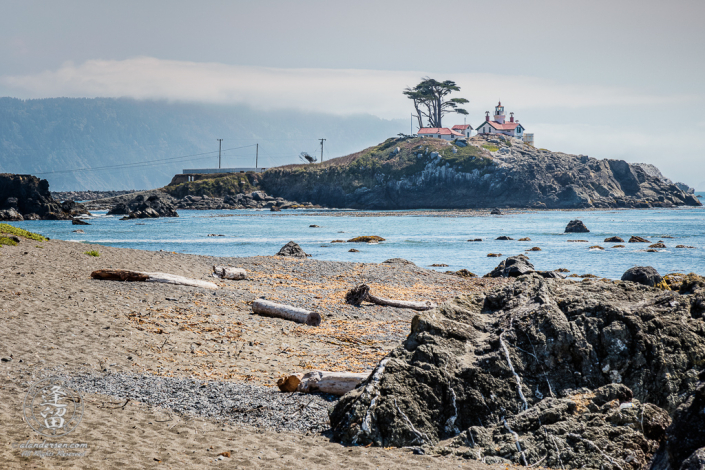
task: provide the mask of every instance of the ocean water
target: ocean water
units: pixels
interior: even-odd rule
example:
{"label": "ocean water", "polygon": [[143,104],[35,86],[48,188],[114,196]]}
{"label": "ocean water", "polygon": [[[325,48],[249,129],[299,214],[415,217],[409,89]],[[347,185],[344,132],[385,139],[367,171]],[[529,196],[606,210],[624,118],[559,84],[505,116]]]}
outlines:
{"label": "ocean water", "polygon": [[[380,215],[373,212],[292,210],[279,213],[249,210],[231,211],[179,211],[181,217],[122,221],[101,211],[89,220],[90,226],[75,226],[66,221],[26,221],[12,224],[53,238],[84,243],[148,250],[235,257],[275,254],[287,241],[293,240],[315,259],[368,262],[381,262],[390,258],[404,258],[424,267],[437,263],[448,264],[447,268],[433,268],[443,271],[465,268],[479,275],[489,272],[506,256],[525,253],[538,270],[565,268],[576,274],[592,274],[617,280],[627,268],[638,265],[653,266],[662,274],[673,272],[694,272],[705,275],[705,208],[679,208],[673,209],[519,212],[501,216],[461,216],[447,211],[402,211]],[[341,243],[330,244],[333,239],[345,240],[361,235],[379,235],[387,240],[379,244]],[[633,234],[654,242],[663,240],[667,247],[655,253],[646,253],[647,243],[625,243]],[[563,234],[566,224],[573,219],[581,219],[592,232],[582,234]],[[624,239],[625,248],[613,249],[614,243],[604,243],[604,238],[616,235]],[[495,241],[501,235],[511,236],[515,241]],[[488,258],[487,253],[501,253],[503,258]],[[690,245],[696,249],[676,249],[675,245]],[[534,246],[542,248],[538,253],[524,251]],[[605,251],[588,249],[594,245],[604,246]],[[570,243],[575,239],[587,240],[587,243]],[[530,242],[517,241],[523,237],[531,238]],[[222,234],[224,237],[208,237],[208,234]],[[73,233],[77,229],[85,230],[85,234]],[[347,252],[352,248],[359,249],[359,253]],[[467,242],[480,237],[483,242]]]}

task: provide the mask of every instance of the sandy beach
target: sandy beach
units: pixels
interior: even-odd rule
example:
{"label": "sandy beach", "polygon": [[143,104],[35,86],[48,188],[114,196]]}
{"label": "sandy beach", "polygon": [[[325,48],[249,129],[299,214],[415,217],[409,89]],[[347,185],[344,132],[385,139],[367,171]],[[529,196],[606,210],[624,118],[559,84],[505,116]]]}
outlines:
{"label": "sandy beach", "polygon": [[[0,313],[2,317],[0,355],[0,426],[5,441],[0,451],[3,467],[16,468],[196,468],[222,465],[238,468],[422,468],[463,468],[482,465],[450,457],[415,455],[410,449],[348,448],[332,442],[327,431],[327,408],[338,398],[324,395],[283,394],[274,386],[281,375],[314,369],[359,372],[369,371],[409,333],[409,323],[416,312],[369,304],[358,308],[344,303],[345,292],[363,281],[377,294],[385,297],[442,302],[465,292],[484,290],[504,281],[495,279],[466,279],[403,263],[362,264],[273,257],[227,258],[144,251],[50,240],[44,242],[22,239],[18,245],[0,248]],[[76,430],[55,442],[82,442],[89,446],[83,457],[22,457],[21,442],[42,442],[43,438],[22,421],[22,403],[31,383],[47,376],[59,376],[84,395],[84,418]],[[110,268],[174,274],[218,283],[218,290],[153,283],[101,281],[89,278],[93,270]],[[284,320],[253,315],[250,305],[257,297],[318,311],[325,317],[320,327],[311,327]],[[224,281],[211,276],[213,265],[237,266],[248,270],[248,281]],[[99,258],[84,254],[89,249],[99,250]]]}

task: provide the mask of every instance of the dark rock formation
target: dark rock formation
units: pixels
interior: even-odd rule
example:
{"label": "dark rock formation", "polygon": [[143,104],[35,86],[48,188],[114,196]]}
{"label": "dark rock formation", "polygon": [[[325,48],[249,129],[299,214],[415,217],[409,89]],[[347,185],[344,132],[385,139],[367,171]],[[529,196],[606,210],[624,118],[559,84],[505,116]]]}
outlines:
{"label": "dark rock formation", "polygon": [[680,470],[705,470],[705,446],[692,453],[689,458],[684,461],[680,467]]}
{"label": "dark rock formation", "polygon": [[519,255],[515,256],[509,257],[507,259],[502,261],[494,270],[484,276],[485,277],[516,277],[536,271],[535,270],[534,266],[530,263],[528,258],[524,255]]}
{"label": "dark rock formation", "polygon": [[72,220],[72,225],[91,225],[91,224],[80,219],[74,218]]}
{"label": "dark rock formation", "polygon": [[631,236],[628,242],[631,243],[650,243],[650,241],[644,238],[636,236]]}
{"label": "dark rock formation", "polygon": [[586,233],[591,231],[587,228],[581,220],[571,220],[567,225],[565,229],[565,233]]}
{"label": "dark rock formation", "polygon": [[514,240],[513,238],[506,236],[500,236],[495,239],[497,240],[503,241]]}
{"label": "dark rock formation", "polygon": [[169,200],[171,196],[158,194],[153,194],[147,197],[143,194],[139,194],[130,201],[125,203],[119,203],[110,209],[109,214],[124,214],[126,210],[128,215],[120,220],[143,218],[178,217],[178,214]]}
{"label": "dark rock formation", "polygon": [[408,265],[415,266],[415,263],[412,262],[402,258],[391,258],[393,259],[388,259],[384,261],[383,260],[383,264],[395,264]]}
{"label": "dark rock formation", "polygon": [[662,281],[662,278],[656,269],[650,266],[643,267],[639,266],[628,269],[622,276],[621,281],[629,281],[652,287],[658,284]]}
{"label": "dark rock formation", "polygon": [[502,213],[498,208],[494,208],[490,213],[492,215],[502,215]]}
{"label": "dark rock formation", "polygon": [[73,217],[89,213],[83,206],[72,201],[66,201],[61,204],[53,199],[48,189],[49,185],[47,180],[42,180],[32,175],[0,174],[0,220],[36,220],[40,219],[57,220],[69,220]]}
{"label": "dark rock formation", "polygon": [[291,200],[304,200],[330,207],[346,207],[368,209],[406,209],[503,208],[507,207],[542,208],[669,207],[683,205],[701,206],[697,198],[664,179],[648,174],[643,168],[618,160],[603,160],[537,149],[514,139],[502,139],[490,144],[501,147],[501,152],[491,152],[482,147],[490,143],[484,136],[470,138],[467,146],[462,147],[437,139],[390,139],[379,145],[351,155],[312,165],[292,165],[270,169],[259,176],[258,185],[267,192]]}
{"label": "dark rock formation", "polygon": [[382,446],[436,445],[443,440],[459,436],[467,458],[480,459],[492,454],[505,462],[534,464],[543,459],[542,466],[553,468],[640,468],[647,462],[662,439],[668,416],[689,400],[705,364],[705,336],[701,319],[692,317],[697,295],[663,291],[630,283],[589,280],[578,283],[543,278],[533,273],[485,293],[464,295],[412,319],[411,332],[403,344],[392,351],[359,387],[345,395],[329,413],[334,434],[341,442]]}
{"label": "dark rock formation", "polygon": [[280,251],[276,254],[279,256],[291,257],[300,258],[305,258],[308,256],[298,244],[292,241],[290,241],[280,249]]}
{"label": "dark rock formation", "polygon": [[624,241],[623,239],[617,236],[612,236],[614,237],[609,237],[605,239],[604,238],[604,242],[609,243],[623,243]]}

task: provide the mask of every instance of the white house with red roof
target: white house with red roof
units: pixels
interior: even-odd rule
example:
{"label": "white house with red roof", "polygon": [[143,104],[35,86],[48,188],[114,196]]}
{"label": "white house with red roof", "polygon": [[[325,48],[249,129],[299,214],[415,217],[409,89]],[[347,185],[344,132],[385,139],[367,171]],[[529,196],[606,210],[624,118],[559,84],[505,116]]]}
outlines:
{"label": "white house with red roof", "polygon": [[517,119],[515,122],[514,113],[510,113],[509,123],[505,121],[505,115],[504,106],[501,106],[501,100],[495,108],[494,120],[490,120],[489,111],[486,111],[486,120],[477,129],[477,134],[501,134],[521,139],[523,139],[525,129],[523,127]]}
{"label": "white house with red roof", "polygon": [[461,139],[465,137],[465,135],[461,133],[451,129],[445,128],[421,128],[416,134],[420,137],[430,137],[442,139],[450,141],[450,140]]}
{"label": "white house with red roof", "polygon": [[462,124],[464,125],[454,125],[452,128],[453,131],[457,132],[462,134],[467,138],[471,137],[471,135],[473,128],[472,126],[467,124]]}

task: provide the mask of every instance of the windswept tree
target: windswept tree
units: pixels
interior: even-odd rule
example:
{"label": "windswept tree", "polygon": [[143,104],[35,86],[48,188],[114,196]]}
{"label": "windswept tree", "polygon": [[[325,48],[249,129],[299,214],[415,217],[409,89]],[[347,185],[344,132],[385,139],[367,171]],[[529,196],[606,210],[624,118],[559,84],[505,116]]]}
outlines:
{"label": "windswept tree", "polygon": [[423,119],[425,118],[428,123],[428,127],[442,127],[442,118],[449,113],[455,113],[465,115],[469,113],[459,106],[470,102],[464,98],[447,98],[451,93],[456,91],[460,91],[460,87],[453,81],[448,80],[441,82],[428,77],[424,77],[421,82],[412,88],[408,87],[402,93],[413,101],[420,128],[423,127]]}
{"label": "windswept tree", "polygon": [[317,162],[317,159],[306,152],[301,152],[300,156],[299,157],[302,162],[311,164]]}

